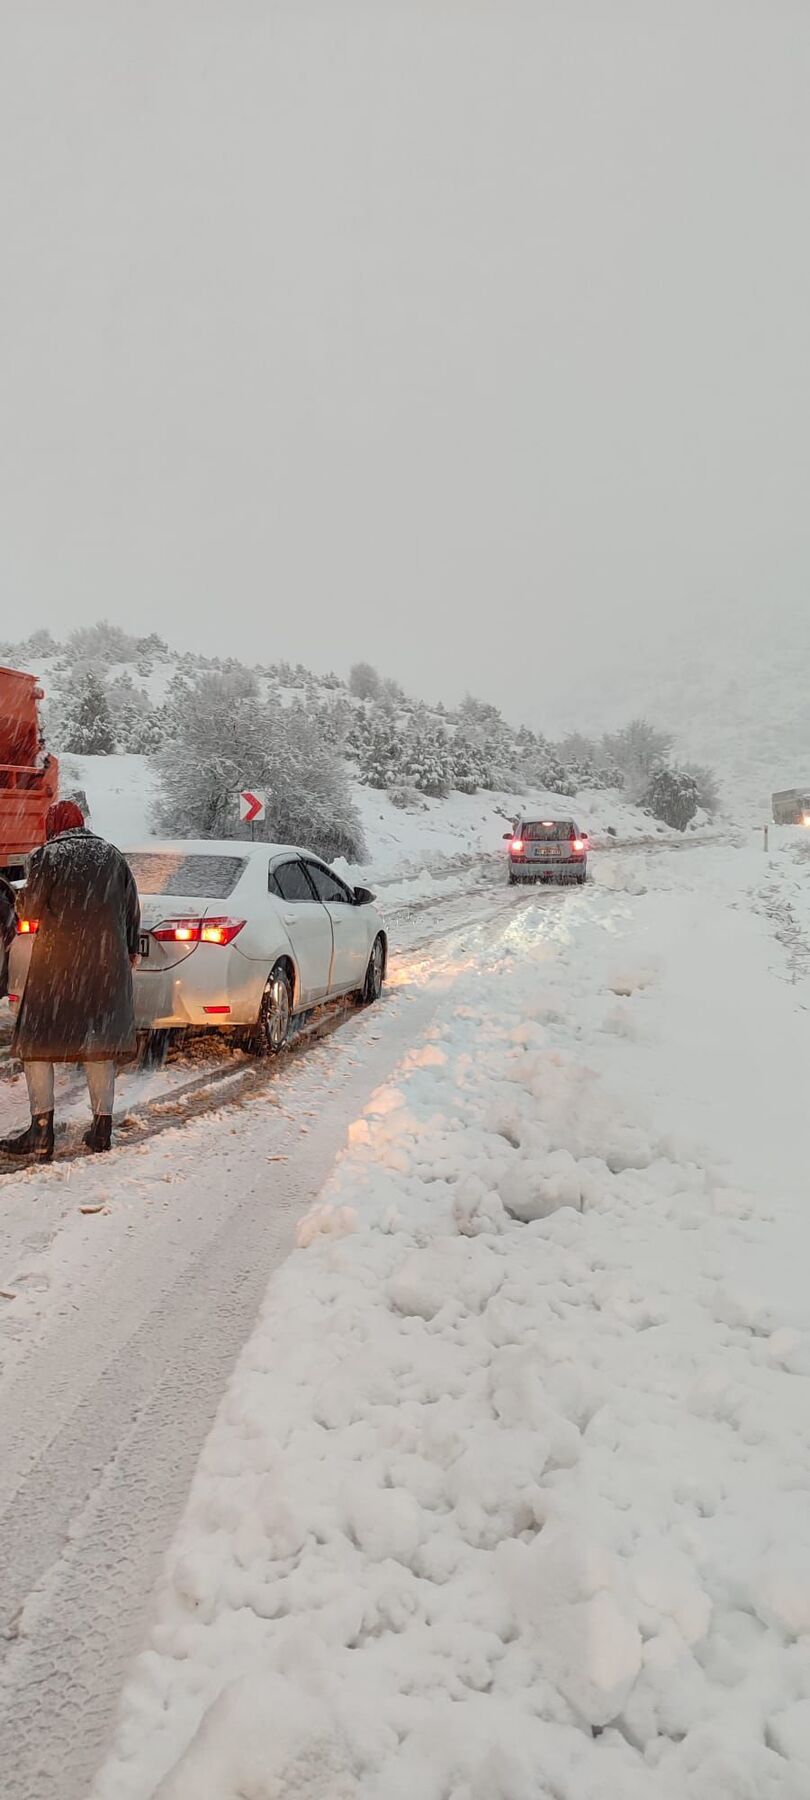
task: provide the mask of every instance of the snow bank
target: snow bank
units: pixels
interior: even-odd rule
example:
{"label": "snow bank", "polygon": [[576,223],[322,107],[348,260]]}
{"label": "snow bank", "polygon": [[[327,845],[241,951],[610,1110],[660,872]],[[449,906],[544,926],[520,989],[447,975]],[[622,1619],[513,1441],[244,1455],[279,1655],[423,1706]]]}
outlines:
{"label": "snow bank", "polygon": [[[275,1280],[206,1447],[165,1575],[154,1630],[126,1691],[115,1751],[93,1790],[98,1800],[596,1800],[805,1800],[810,1787],[810,1362],[810,1306],[785,1318],[770,1292],[766,1306],[743,1279],[772,1232],[772,1212],[655,1124],[655,1110],[612,1090],[585,1048],[605,1043],[594,1023],[593,974],[603,956],[605,1003],[650,1006],[658,977],[654,956],[615,945],[616,905],[608,895],[595,916],[591,987],[576,975],[583,944],[568,946],[573,910],[522,907],[488,964],[458,976],[429,1031],[351,1129],[344,1158],[301,1234],[302,1246]],[[650,1057],[627,1040],[628,1069]]]}

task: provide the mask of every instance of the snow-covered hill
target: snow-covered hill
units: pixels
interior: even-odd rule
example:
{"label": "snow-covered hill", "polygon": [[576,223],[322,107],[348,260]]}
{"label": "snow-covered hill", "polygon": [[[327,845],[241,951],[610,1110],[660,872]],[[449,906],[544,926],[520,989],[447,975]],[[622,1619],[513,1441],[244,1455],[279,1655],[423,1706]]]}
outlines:
{"label": "snow-covered hill", "polygon": [[[676,759],[704,762],[718,771],[726,814],[745,822],[767,816],[772,789],[810,781],[810,606],[804,616],[776,607],[742,629],[734,611],[714,612],[698,634],[675,629],[663,647],[617,643],[613,657],[604,661],[599,676],[544,686],[537,716],[527,721],[532,732],[555,741],[574,729],[596,738],[625,724],[632,716],[643,716],[674,735]],[[229,668],[155,642],[147,652],[103,665],[105,684],[135,692],[149,709],[165,708],[178,677],[193,677],[208,668]],[[340,678],[282,666],[252,670],[260,697],[281,705],[340,705],[351,714],[364,705]],[[58,645],[26,656],[26,665],[40,676],[46,691],[45,724],[53,741],[74,655]],[[397,704],[400,730],[416,717],[453,739],[460,716],[444,709],[429,708],[400,694]],[[362,791],[361,812],[377,818],[376,795]],[[146,804],[152,780],[146,770],[138,778]],[[111,768],[101,787],[114,789],[119,777]],[[515,733],[518,721],[501,721],[506,737]],[[452,797],[442,814],[456,816],[456,797]],[[408,835],[400,819],[394,835]],[[134,793],[126,805],[137,806]]]}
{"label": "snow-covered hill", "polygon": [[[37,674],[45,691],[43,714],[47,744],[61,756],[63,793],[86,797],[94,826],[126,847],[152,831],[158,775],[147,751],[170,746],[182,761],[186,739],[177,735],[191,684],[210,672],[234,679],[239,706],[263,708],[268,732],[286,708],[317,722],[321,738],[343,760],[359,825],[349,842],[366,847],[361,873],[375,882],[443,876],[461,859],[503,852],[503,832],[521,810],[574,818],[591,834],[617,832],[624,838],[650,834],[652,821],[616,791],[588,784],[603,777],[597,752],[585,758],[562,754],[540,734],[514,728],[484,701],[471,701],[456,712],[426,707],[362,664],[350,684],[286,665],[253,668],[172,651],[158,639],[138,640],[104,624],[76,635],[63,647],[36,635],[28,644],[5,647],[9,659]],[[263,785],[259,768],[242,768],[242,756],[226,794],[245,784]],[[75,755],[67,748],[78,741],[88,749],[118,747],[105,755]],[[258,753],[251,734],[245,757],[255,760]],[[324,847],[302,824],[303,840]],[[369,680],[370,697],[364,697],[362,675]]]}

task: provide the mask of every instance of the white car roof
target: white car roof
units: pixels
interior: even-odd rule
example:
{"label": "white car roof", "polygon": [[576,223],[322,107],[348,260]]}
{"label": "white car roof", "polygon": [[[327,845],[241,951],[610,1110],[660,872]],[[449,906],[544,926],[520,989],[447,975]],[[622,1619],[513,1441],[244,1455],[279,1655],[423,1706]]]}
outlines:
{"label": "white car roof", "polygon": [[123,855],[139,855],[167,853],[173,854],[223,856],[237,856],[246,860],[262,857],[266,858],[285,854],[314,856],[314,853],[299,846],[241,840],[185,839],[158,839],[154,838],[135,844],[126,845]]}

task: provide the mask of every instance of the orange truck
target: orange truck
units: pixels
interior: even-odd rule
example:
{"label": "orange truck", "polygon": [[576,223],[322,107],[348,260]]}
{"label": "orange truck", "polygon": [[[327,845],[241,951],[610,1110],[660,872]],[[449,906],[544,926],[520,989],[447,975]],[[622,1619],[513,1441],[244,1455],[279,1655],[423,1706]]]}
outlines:
{"label": "orange truck", "polygon": [[44,842],[46,812],[58,794],[58,762],[45,751],[39,716],[39,703],[44,694],[35,676],[0,666],[0,871],[12,880],[23,877],[30,854]]}

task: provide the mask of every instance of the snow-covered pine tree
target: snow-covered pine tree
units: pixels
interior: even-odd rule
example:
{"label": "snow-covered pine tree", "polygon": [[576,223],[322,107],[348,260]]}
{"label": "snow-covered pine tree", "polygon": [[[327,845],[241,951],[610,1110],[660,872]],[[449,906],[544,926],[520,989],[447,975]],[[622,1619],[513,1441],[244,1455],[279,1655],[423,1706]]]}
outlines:
{"label": "snow-covered pine tree", "polygon": [[89,670],[75,680],[70,697],[62,707],[59,731],[60,747],[73,754],[90,755],[110,755],[116,750],[116,736],[112,714],[104,684],[96,673]]}
{"label": "snow-covered pine tree", "polygon": [[359,761],[361,781],[376,789],[384,789],[400,779],[401,769],[401,745],[395,727],[389,718],[382,713],[372,725],[362,749]]}
{"label": "snow-covered pine tree", "polygon": [[430,796],[439,797],[448,793],[453,781],[453,761],[448,740],[443,730],[429,724],[415,723],[402,739],[401,754],[397,777],[400,782]]}
{"label": "snow-covered pine tree", "polygon": [[485,789],[490,786],[490,769],[483,751],[468,736],[464,730],[458,729],[450,744],[450,753],[452,776],[452,785],[461,792],[472,793],[481,788]]}

